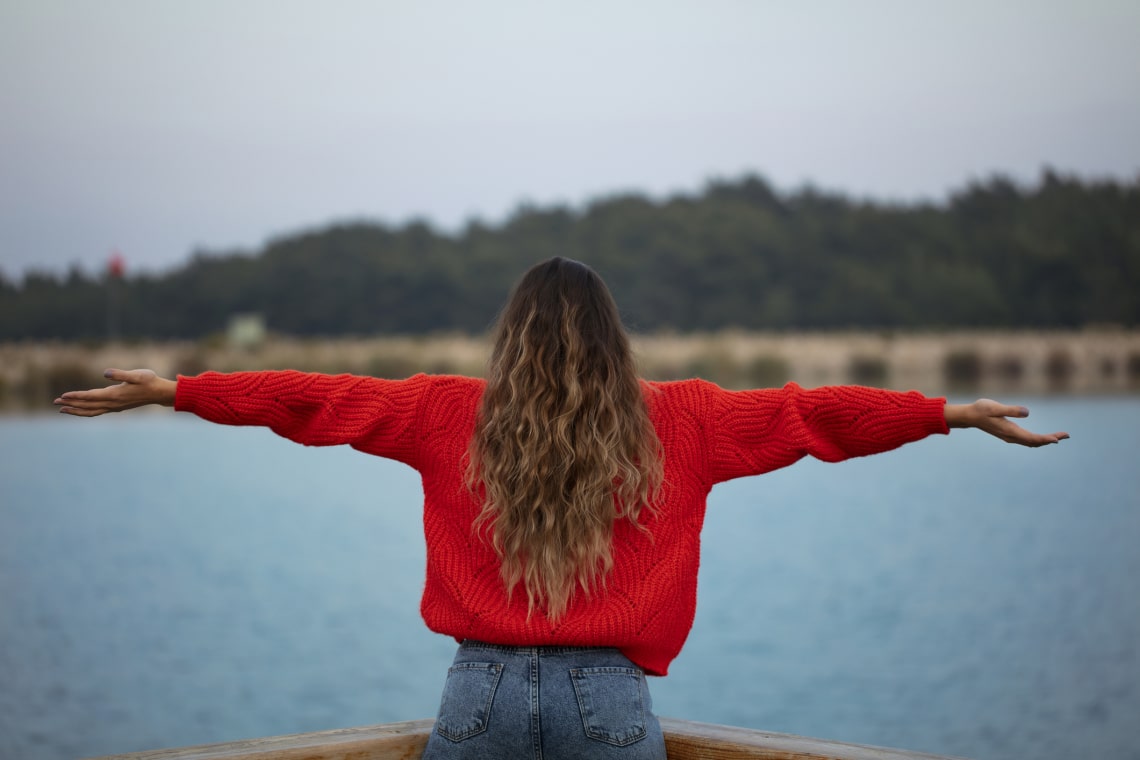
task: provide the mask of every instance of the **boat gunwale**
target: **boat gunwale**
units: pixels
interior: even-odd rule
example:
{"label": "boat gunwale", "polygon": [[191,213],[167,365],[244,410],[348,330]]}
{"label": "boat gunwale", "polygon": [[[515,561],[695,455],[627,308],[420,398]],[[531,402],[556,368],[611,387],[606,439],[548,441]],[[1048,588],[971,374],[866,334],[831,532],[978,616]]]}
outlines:
{"label": "boat gunwale", "polygon": [[[89,760],[386,760],[419,758],[434,724],[434,718],[277,736],[187,747],[103,756]],[[669,760],[696,760],[701,757],[728,760],[961,760],[947,756],[850,743],[672,718],[660,718]]]}

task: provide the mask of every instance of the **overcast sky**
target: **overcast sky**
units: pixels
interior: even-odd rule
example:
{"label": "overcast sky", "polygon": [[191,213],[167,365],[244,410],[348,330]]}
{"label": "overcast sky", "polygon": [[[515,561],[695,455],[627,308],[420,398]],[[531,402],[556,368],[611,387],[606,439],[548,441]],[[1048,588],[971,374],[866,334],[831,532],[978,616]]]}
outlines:
{"label": "overcast sky", "polygon": [[809,183],[859,196],[896,200],[934,199],[998,172],[1032,183],[1046,164],[1063,172],[1133,181],[1140,175],[1140,3],[1135,0],[733,1],[341,1],[0,0],[0,271],[13,278],[32,268],[62,270],[74,263],[99,272],[113,249],[121,249],[129,269],[161,270],[180,264],[196,249],[257,248],[273,236],[360,217],[399,224],[418,216],[451,231],[475,217],[497,223],[522,202],[579,206],[593,198],[633,189],[657,197],[700,190],[708,178],[760,173],[784,191]]}

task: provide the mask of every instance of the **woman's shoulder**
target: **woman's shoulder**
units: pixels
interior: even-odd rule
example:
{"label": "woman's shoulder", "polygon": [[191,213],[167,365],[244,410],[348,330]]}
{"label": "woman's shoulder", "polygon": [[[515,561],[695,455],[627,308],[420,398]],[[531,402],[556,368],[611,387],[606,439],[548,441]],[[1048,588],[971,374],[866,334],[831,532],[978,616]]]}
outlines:
{"label": "woman's shoulder", "polygon": [[642,387],[647,396],[682,397],[689,395],[705,394],[719,390],[719,386],[710,381],[695,377],[675,380],[654,380],[640,379]]}
{"label": "woman's shoulder", "polygon": [[482,389],[486,383],[485,379],[477,377],[455,374],[437,373],[420,373],[413,376],[408,380],[417,380],[433,386],[443,387],[470,388]]}
{"label": "woman's shoulder", "polygon": [[421,400],[423,405],[454,412],[462,408],[476,408],[481,400],[486,386],[486,381],[481,378],[462,375],[442,374],[420,374],[408,379],[421,384],[422,391]]}
{"label": "woman's shoulder", "polygon": [[698,378],[668,381],[652,381],[642,380],[643,391],[651,412],[685,409],[698,414],[720,416],[727,411],[737,411],[758,405],[762,406],[777,403],[788,394],[800,390],[796,384],[790,382],[782,388],[759,388],[743,390],[732,390],[726,389],[714,382]]}
{"label": "woman's shoulder", "polygon": [[698,378],[662,381],[654,380],[641,380],[642,390],[651,411],[682,408],[697,410],[705,407],[710,397],[721,390],[715,383]]}
{"label": "woman's shoulder", "polygon": [[406,382],[421,385],[426,395],[446,397],[465,396],[480,397],[486,385],[486,381],[481,378],[462,375],[420,373],[407,378]]}

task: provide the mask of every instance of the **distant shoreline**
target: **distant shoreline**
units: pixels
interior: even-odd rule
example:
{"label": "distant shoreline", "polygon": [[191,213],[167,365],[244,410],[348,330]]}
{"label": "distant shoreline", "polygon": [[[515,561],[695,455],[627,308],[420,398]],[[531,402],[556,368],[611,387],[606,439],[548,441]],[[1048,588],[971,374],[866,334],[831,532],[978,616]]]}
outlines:
{"label": "distant shoreline", "polygon": [[[777,386],[791,380],[806,386],[851,383],[921,391],[928,394],[1118,395],[1140,393],[1140,330],[1102,328],[1071,331],[1034,331],[1020,330],[752,332],[729,330],[712,333],[635,335],[633,341],[642,374],[651,380],[699,376],[732,388]],[[0,409],[8,411],[50,409],[51,398],[64,390],[102,385],[104,367],[149,367],[164,375],[193,374],[209,369],[227,371],[288,368],[311,371],[402,377],[419,372],[482,374],[489,348],[485,338],[448,335],[313,339],[274,336],[244,347],[220,337],[197,341],[76,343],[58,342],[0,343]]]}

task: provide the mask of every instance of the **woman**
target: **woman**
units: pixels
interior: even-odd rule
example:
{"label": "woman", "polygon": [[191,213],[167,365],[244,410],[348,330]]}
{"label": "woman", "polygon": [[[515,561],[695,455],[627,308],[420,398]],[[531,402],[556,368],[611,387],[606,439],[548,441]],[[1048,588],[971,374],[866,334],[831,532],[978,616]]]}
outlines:
{"label": "woman", "polygon": [[148,370],[106,372],[118,385],[64,394],[55,401],[61,412],[84,417],[159,403],[223,424],[268,426],[281,435],[309,446],[342,444],[407,463],[423,475],[427,567],[421,612],[428,627],[462,642],[445,684],[440,711],[424,757],[665,757],[663,738],[645,684],[645,674],[664,675],[685,641],[694,619],[700,532],[708,493],[716,482],[772,471],[810,455],[829,462],[882,452],[954,427],[975,427],[1012,443],[1041,447],[1069,436],[1032,434],[1006,418],[1027,416],[1027,410],[983,399],[968,405],[946,404],[944,399],[858,387],[785,388],[730,392],[702,380],[661,383],[639,381],[615,304],[600,277],[582,263],[556,258],[535,266],[523,276],[499,318],[487,379],[419,375],[403,380],[283,372],[211,373],[169,381]]}

